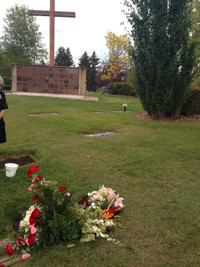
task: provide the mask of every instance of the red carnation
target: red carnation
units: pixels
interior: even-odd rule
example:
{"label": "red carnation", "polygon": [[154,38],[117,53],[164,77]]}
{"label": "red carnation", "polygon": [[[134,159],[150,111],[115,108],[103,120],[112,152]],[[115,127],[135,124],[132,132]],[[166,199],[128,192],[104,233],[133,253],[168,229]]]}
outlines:
{"label": "red carnation", "polygon": [[40,185],[35,188],[38,189],[42,188],[42,185]]}
{"label": "red carnation", "polygon": [[36,201],[35,200],[35,199],[39,199],[39,196],[35,194],[34,194],[32,198],[32,202]]}
{"label": "red carnation", "polygon": [[28,242],[30,245],[35,242],[35,235],[29,234],[28,241]]}
{"label": "red carnation", "polygon": [[29,221],[30,226],[31,225],[34,225],[36,222],[35,217],[30,216]]}
{"label": "red carnation", "polygon": [[86,204],[87,207],[90,205],[88,200],[82,200],[82,205]]}
{"label": "red carnation", "polygon": [[6,250],[7,254],[13,255],[13,252],[12,245],[10,245],[6,244]]}
{"label": "red carnation", "polygon": [[67,189],[65,188],[67,187],[63,186],[59,188],[59,191],[62,192]]}
{"label": "red carnation", "polygon": [[20,246],[23,244],[23,238],[19,237],[17,240],[17,245]]}
{"label": "red carnation", "polygon": [[40,213],[39,209],[36,208],[32,211],[31,216],[32,217],[37,217]]}
{"label": "red carnation", "polygon": [[42,180],[42,176],[40,175],[37,176],[40,181]]}
{"label": "red carnation", "polygon": [[27,176],[31,178],[33,173],[34,173],[38,170],[39,166],[33,166],[29,168],[27,172]]}

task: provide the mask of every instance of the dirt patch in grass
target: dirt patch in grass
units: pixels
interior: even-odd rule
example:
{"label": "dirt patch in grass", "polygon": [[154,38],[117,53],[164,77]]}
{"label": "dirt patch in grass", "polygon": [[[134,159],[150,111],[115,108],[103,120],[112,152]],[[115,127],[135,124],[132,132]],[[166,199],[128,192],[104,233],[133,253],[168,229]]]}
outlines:
{"label": "dirt patch in grass", "polygon": [[153,119],[146,113],[138,113],[140,114],[136,114],[134,117],[141,120],[155,121],[168,122],[200,122],[200,114],[197,114],[189,116],[178,116],[175,118],[171,118],[161,117],[161,118],[157,120]]}
{"label": "dirt patch in grass", "polygon": [[15,157],[13,156],[1,161],[0,159],[0,169],[4,169],[5,168],[5,164],[8,163],[14,163],[19,165],[20,166],[26,165],[32,163],[36,162],[35,161],[30,155],[27,155],[23,156]]}

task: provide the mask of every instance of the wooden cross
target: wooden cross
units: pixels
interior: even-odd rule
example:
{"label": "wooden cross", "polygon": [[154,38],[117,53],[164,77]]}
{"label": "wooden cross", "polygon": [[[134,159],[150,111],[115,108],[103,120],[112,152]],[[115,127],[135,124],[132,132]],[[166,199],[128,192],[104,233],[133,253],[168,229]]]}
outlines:
{"label": "wooden cross", "polygon": [[29,10],[29,14],[32,16],[49,16],[50,18],[50,53],[49,62],[51,66],[54,66],[54,50],[55,32],[55,17],[70,17],[75,18],[75,13],[73,12],[67,12],[55,11],[55,0],[50,0],[50,11],[31,10]]}

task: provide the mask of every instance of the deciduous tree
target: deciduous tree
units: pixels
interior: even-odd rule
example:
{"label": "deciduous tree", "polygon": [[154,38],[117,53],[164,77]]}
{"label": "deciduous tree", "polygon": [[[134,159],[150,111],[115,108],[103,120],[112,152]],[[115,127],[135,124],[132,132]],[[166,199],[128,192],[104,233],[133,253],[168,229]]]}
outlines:
{"label": "deciduous tree", "polygon": [[30,16],[28,10],[25,6],[20,6],[16,5],[8,9],[6,16],[4,20],[5,24],[3,27],[5,32],[1,38],[1,51],[0,49],[1,56],[0,69],[1,73],[5,79],[6,83],[11,81],[11,63],[25,64],[29,64],[36,63],[43,60],[47,58],[47,52],[44,46],[41,42],[42,36],[38,29],[39,28],[34,17]]}
{"label": "deciduous tree", "polygon": [[106,44],[108,48],[109,54],[109,59],[107,62],[107,66],[106,73],[103,74],[102,77],[103,80],[110,80],[110,82],[114,80],[118,80],[119,76],[120,78],[120,73],[124,72],[125,74],[130,67],[130,60],[131,42],[130,38],[126,35],[122,35],[118,36],[116,34],[109,31],[105,37],[106,39]]}
{"label": "deciduous tree", "polygon": [[39,27],[36,23],[35,17],[29,15],[29,12],[26,6],[20,6],[16,4],[15,6],[8,9],[6,16],[4,20],[5,24],[4,29],[4,34],[1,39],[1,44],[2,50],[12,57],[17,59],[13,62],[19,63],[19,61],[23,62],[24,59],[25,63],[29,60],[33,63],[35,63],[42,60],[42,59],[47,57],[47,52],[44,46],[41,42],[42,36],[40,31],[39,33]]}

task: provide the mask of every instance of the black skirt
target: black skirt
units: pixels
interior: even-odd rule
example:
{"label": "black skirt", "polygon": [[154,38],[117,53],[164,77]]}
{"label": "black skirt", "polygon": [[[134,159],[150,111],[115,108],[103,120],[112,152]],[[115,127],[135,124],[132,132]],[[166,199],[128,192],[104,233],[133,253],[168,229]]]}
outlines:
{"label": "black skirt", "polygon": [[0,143],[2,143],[6,142],[6,136],[5,127],[5,123],[3,118],[1,118],[0,121]]}

